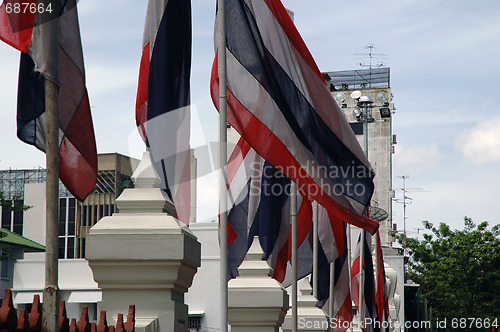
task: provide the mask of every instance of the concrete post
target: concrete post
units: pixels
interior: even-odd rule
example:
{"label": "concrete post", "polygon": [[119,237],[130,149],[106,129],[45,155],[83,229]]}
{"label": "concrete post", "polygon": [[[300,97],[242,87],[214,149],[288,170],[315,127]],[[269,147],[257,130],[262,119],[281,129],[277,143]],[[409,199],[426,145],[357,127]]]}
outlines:
{"label": "concrete post", "polygon": [[[302,281],[301,294],[298,298],[298,331],[321,331],[323,332],[328,331],[329,326],[329,322],[328,318],[322,310],[317,307],[317,300],[313,295],[313,290],[307,278]],[[292,331],[292,318],[290,314],[286,314],[285,321],[283,327],[283,332],[288,332]]]}
{"label": "concrete post", "polygon": [[230,280],[228,284],[228,321],[231,326],[231,332],[278,332],[289,307],[289,298],[286,292],[277,281],[271,278],[272,270],[262,258],[263,252],[261,248],[257,237],[255,237],[253,243],[248,252],[248,260],[244,261],[239,269],[240,277]]}
{"label": "concrete post", "polygon": [[125,190],[116,201],[119,211],[112,216],[103,218],[92,228],[87,236],[86,257],[93,272],[94,279],[102,290],[102,301],[98,303],[99,310],[106,310],[109,317],[116,318],[118,313],[124,311],[130,303],[136,305],[136,331],[188,332],[188,309],[184,301],[184,295],[187,291],[200,264],[200,244],[190,230],[165,211],[173,211],[165,193],[156,187],[159,183],[159,178],[151,164],[150,154],[146,151],[141,162],[132,177],[136,188]]}

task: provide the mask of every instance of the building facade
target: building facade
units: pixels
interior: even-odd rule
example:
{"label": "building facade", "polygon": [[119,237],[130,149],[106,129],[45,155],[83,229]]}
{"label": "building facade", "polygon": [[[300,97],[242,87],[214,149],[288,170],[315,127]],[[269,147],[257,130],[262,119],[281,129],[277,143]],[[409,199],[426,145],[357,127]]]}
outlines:
{"label": "building facade", "polygon": [[[324,74],[333,96],[344,112],[345,116],[364,151],[368,150],[368,158],[376,174],[374,179],[375,189],[371,202],[370,217],[381,222],[380,230],[381,240],[384,246],[391,246],[394,241],[392,219],[392,201],[395,196],[392,187],[392,155],[395,151],[396,138],[392,133],[392,117],[395,110],[390,84],[390,68],[377,68],[375,69],[355,70],[328,72]],[[368,104],[362,104],[364,99],[369,100]]]}
{"label": "building facade", "polygon": [[[84,201],[80,202],[71,195],[60,181],[59,188],[59,258],[64,259],[85,258],[85,238],[90,228],[103,217],[111,215],[116,209],[115,199],[124,189],[134,186],[130,178],[138,162],[132,158],[115,153],[98,155],[98,174],[97,183],[93,190]],[[26,234],[32,235],[38,238],[40,233],[34,232],[24,225],[25,215],[46,214],[37,208],[46,206],[38,204],[40,200],[39,195],[45,196],[45,192],[38,192],[39,188],[28,184],[45,183],[46,179],[46,170],[42,168],[30,170],[0,170],[0,191],[5,199],[13,202],[14,209],[7,209],[0,207],[1,227],[15,233],[31,238]],[[30,207],[27,211],[22,210],[23,205]],[[43,230],[43,241],[38,243],[44,243],[45,234]]]}

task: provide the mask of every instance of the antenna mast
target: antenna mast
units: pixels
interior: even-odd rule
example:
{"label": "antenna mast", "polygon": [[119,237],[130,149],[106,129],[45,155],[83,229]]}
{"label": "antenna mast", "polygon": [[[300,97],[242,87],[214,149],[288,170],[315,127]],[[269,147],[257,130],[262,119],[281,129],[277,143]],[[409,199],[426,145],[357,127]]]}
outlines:
{"label": "antenna mast", "polygon": [[364,67],[368,67],[369,69],[369,88],[371,88],[372,80],[371,78],[372,74],[372,68],[379,68],[383,66],[384,64],[383,62],[373,63],[374,59],[380,58],[386,58],[388,54],[377,53],[373,53],[373,49],[376,48],[374,44],[369,44],[364,48],[368,49],[368,53],[356,53],[355,55],[366,57],[367,55],[369,59],[369,63],[364,63],[360,62],[358,66]]}

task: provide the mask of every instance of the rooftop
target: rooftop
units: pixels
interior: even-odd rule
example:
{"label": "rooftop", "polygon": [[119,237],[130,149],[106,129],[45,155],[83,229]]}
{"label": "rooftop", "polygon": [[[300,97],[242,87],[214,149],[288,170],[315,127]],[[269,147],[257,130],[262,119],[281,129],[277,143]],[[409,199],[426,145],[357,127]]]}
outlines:
{"label": "rooftop", "polygon": [[328,76],[332,85],[337,90],[363,89],[366,88],[390,88],[390,67],[380,67],[382,68],[377,68],[354,70],[336,71],[323,73]]}

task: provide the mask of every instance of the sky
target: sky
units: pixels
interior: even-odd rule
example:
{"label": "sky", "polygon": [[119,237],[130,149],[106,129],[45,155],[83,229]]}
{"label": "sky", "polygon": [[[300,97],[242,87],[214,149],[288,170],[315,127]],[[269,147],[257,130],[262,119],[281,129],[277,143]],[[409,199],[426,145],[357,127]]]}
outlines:
{"label": "sky", "polygon": [[[333,0],[283,0],[283,4],[295,13],[295,23],[321,71],[360,69],[360,63],[367,63],[367,45],[375,45],[373,52],[384,56],[375,56],[374,63],[382,62],[391,68],[391,85],[396,112],[393,116],[393,133],[397,135],[396,152],[393,156],[393,188],[398,199],[402,199],[402,175],[407,176],[406,184],[413,202],[406,209],[408,236],[417,236],[424,219],[434,223],[444,222],[457,229],[463,227],[463,217],[468,216],[477,222],[488,221],[493,225],[500,222],[497,206],[500,196],[500,104],[498,100],[500,65],[500,3],[496,0],[465,1],[409,0],[405,1],[387,0],[370,1],[362,0],[350,4]],[[145,148],[136,131],[134,118],[138,71],[142,47],[142,38],[147,0],[81,0],[78,5],[89,95],[99,153],[117,152],[139,158]],[[193,109],[191,147],[203,146],[217,140],[217,115],[209,95],[210,72],[214,54],[213,35],[215,0],[192,0],[193,28],[193,45],[191,87]],[[0,45],[0,169],[24,169],[45,167],[44,154],[16,138],[16,107],[19,52],[4,44]],[[198,178],[198,221],[214,220],[217,212],[217,176],[213,173]],[[403,206],[395,201],[393,219],[401,231],[403,225]]]}

